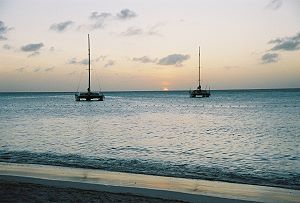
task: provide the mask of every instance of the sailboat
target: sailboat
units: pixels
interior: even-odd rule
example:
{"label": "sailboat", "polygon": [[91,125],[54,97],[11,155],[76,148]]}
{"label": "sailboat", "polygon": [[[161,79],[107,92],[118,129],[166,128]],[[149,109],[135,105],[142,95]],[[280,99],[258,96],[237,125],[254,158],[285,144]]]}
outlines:
{"label": "sailboat", "polygon": [[210,95],[210,90],[205,90],[201,89],[200,71],[200,46],[199,48],[199,78],[198,82],[199,80],[199,84],[197,88],[198,89],[192,90],[190,90],[190,97],[193,98],[198,96],[201,97],[209,97]]}
{"label": "sailboat", "polygon": [[80,101],[82,99],[88,101],[94,100],[103,101],[105,97],[104,95],[101,91],[99,92],[92,92],[90,86],[91,82],[90,63],[90,42],[89,33],[88,36],[88,74],[88,85],[87,92],[79,92],[75,93],[75,99],[76,101]]}

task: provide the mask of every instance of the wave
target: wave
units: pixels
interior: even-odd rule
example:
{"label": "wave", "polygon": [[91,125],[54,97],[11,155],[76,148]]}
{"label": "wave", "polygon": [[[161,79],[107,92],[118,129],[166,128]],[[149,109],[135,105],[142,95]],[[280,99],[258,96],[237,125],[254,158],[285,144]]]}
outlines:
{"label": "wave", "polygon": [[232,171],[225,168],[211,167],[200,165],[176,164],[171,162],[150,160],[134,159],[125,159],[88,157],[84,157],[79,155],[73,154],[38,153],[35,153],[27,151],[12,151],[0,150],[0,161],[3,162],[30,164],[37,164],[59,166],[79,168],[83,168],[98,169],[112,171],[134,173],[153,175],[198,179],[220,181],[249,184],[270,186],[287,188],[292,189],[300,189],[300,173],[286,174],[280,174],[272,173],[267,171],[263,174],[257,174],[254,172],[250,173],[246,173],[242,171]]}

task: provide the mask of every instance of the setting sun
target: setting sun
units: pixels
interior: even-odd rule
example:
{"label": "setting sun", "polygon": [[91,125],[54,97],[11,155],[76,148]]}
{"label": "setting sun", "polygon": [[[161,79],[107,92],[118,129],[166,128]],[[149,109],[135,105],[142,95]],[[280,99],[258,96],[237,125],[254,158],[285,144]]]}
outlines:
{"label": "setting sun", "polygon": [[166,86],[165,88],[164,86],[163,91],[168,91],[169,90]]}

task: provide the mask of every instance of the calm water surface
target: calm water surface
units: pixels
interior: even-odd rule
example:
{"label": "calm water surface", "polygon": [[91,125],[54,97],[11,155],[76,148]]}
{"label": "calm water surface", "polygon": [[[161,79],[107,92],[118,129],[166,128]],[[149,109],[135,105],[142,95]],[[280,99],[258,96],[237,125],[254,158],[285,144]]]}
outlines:
{"label": "calm water surface", "polygon": [[124,92],[106,93],[106,100],[102,102],[75,102],[73,93],[0,93],[0,161],[7,162],[49,164],[74,167],[95,168],[117,171],[225,181],[277,186],[300,189],[300,89],[290,89],[288,90],[263,90],[213,91],[211,98],[189,98],[187,92]]}

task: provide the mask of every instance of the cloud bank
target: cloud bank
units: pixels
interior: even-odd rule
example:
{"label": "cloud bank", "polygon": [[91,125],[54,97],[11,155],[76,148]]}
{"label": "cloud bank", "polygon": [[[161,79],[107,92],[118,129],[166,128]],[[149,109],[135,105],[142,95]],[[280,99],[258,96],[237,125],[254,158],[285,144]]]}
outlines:
{"label": "cloud bank", "polygon": [[74,24],[74,22],[69,20],[70,21],[67,21],[59,23],[55,23],[51,25],[49,29],[57,32],[62,32],[64,31],[73,24]]}

